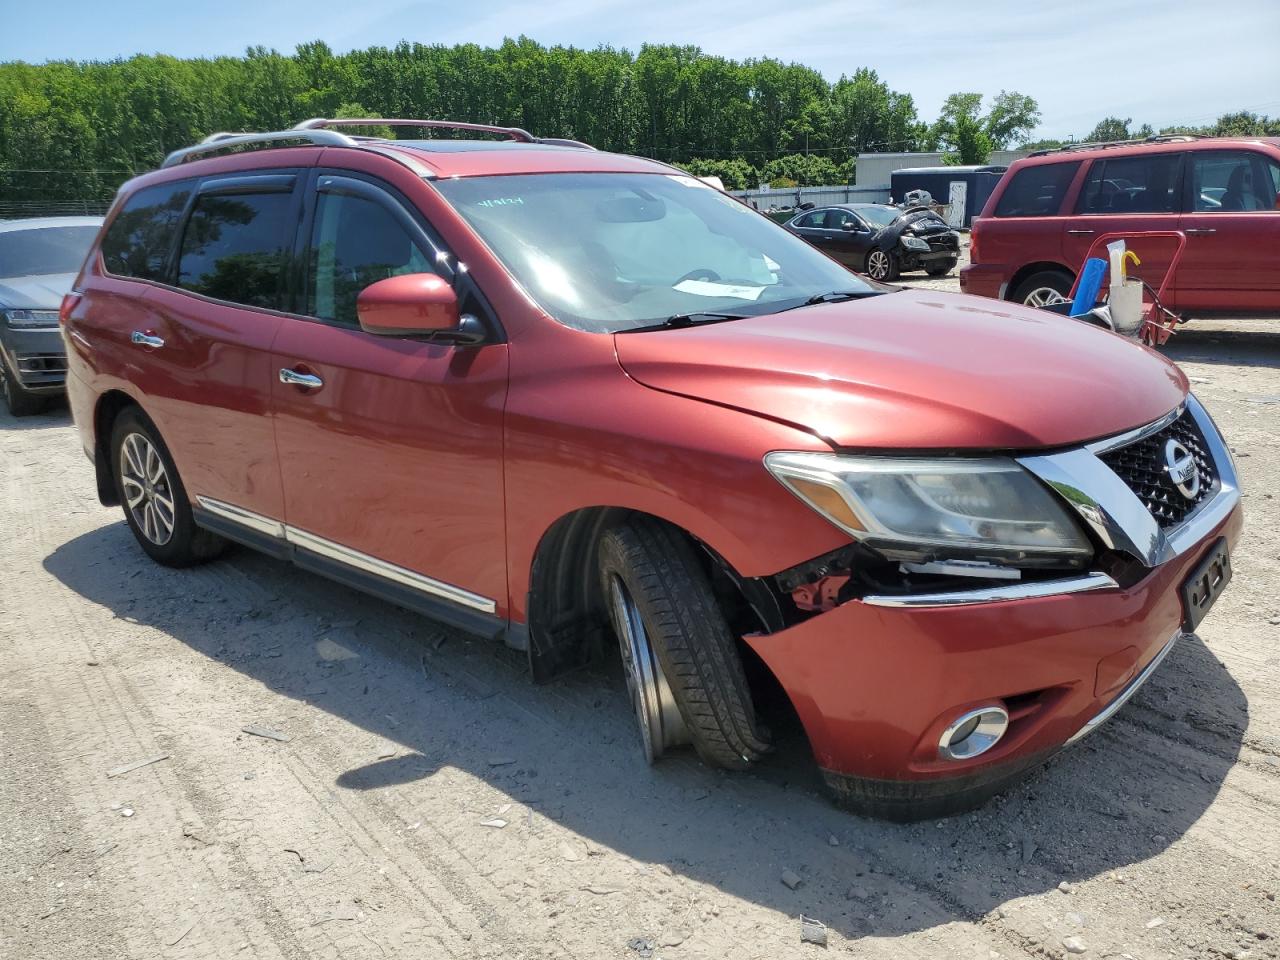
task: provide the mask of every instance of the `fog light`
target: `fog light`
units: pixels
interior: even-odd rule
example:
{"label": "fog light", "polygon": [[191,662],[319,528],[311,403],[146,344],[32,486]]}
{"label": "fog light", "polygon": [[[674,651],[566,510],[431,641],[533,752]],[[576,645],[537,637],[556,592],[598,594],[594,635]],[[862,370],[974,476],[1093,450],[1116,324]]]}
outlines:
{"label": "fog light", "polygon": [[965,713],[952,722],[941,735],[939,742],[939,754],[944,760],[963,760],[978,756],[995,746],[1003,736],[1008,726],[1008,714],[1002,706],[989,705]]}

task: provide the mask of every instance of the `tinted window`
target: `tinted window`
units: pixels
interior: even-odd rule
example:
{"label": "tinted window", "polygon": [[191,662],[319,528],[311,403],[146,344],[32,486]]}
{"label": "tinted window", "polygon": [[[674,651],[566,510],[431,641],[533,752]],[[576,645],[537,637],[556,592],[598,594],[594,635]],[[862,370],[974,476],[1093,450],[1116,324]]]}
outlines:
{"label": "tinted window", "polygon": [[214,298],[253,306],[274,307],[278,305],[281,270],[289,237],[288,227],[291,199],[290,193],[257,193],[243,195],[209,194],[198,197],[183,234],[177,281],[180,287]]}
{"label": "tinted window", "polygon": [[856,229],[858,225],[858,220],[856,216],[847,210],[833,208],[826,213],[825,226],[829,229],[841,229],[845,223],[852,223]]}
{"label": "tinted window", "polygon": [[1191,165],[1191,208],[1198,212],[1224,212],[1275,211],[1280,185],[1280,163],[1262,154],[1249,151],[1205,151],[1192,154]]}
{"label": "tinted window", "polygon": [[1076,212],[1087,214],[1165,213],[1177,212],[1179,208],[1177,200],[1182,156],[1176,152],[1135,157],[1107,158],[1094,161],[1077,204]]}
{"label": "tinted window", "polygon": [[97,232],[97,226],[68,226],[18,230],[0,233],[0,277],[7,278],[40,275],[71,273],[78,271]]}
{"label": "tinted window", "polygon": [[826,214],[826,211],[815,211],[807,214],[796,221],[795,226],[805,228],[821,228]]}
{"label": "tinted window", "polygon": [[190,193],[190,183],[176,183],[143,188],[130,197],[107,231],[102,244],[102,253],[107,271],[119,276],[164,281],[164,268],[178,223]]}
{"label": "tinted window", "polygon": [[311,242],[311,279],[308,290],[307,313],[312,316],[354,326],[358,324],[355,302],[360,291],[377,281],[402,274],[435,272],[430,259],[413,241],[402,225],[387,207],[364,198],[334,193],[321,193],[318,197]]}
{"label": "tinted window", "polygon": [[994,213],[998,217],[1041,216],[1057,214],[1066,192],[1080,165],[1079,161],[1054,164],[1043,164],[1025,167],[1015,173],[1002,194]]}

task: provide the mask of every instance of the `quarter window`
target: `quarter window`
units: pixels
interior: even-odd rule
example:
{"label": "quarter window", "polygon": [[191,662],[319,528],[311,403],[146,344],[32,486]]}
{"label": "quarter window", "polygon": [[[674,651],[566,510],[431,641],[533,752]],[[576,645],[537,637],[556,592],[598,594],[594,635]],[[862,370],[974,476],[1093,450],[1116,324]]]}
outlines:
{"label": "quarter window", "polygon": [[161,184],[139,190],[129,198],[108,229],[102,243],[102,253],[107,272],[119,276],[165,282],[165,268],[178,224],[190,194],[191,183],[183,182]]}
{"label": "quarter window", "polygon": [[1058,213],[1067,190],[1080,166],[1080,161],[1051,164],[1039,164],[1025,167],[1015,173],[1003,192],[994,212],[996,217],[1015,217],[1052,216]]}
{"label": "quarter window", "polygon": [[311,241],[311,270],[307,301],[307,315],[351,326],[358,326],[356,299],[361,290],[377,281],[402,274],[435,272],[431,261],[412,239],[391,211],[381,204],[364,198],[335,192],[319,194]]}
{"label": "quarter window", "polygon": [[208,297],[252,306],[274,308],[279,305],[281,275],[289,237],[290,192],[242,194],[205,194],[198,198],[184,230],[176,285]]}
{"label": "quarter window", "polygon": [[1280,163],[1262,154],[1251,151],[1197,151],[1192,156],[1191,193],[1191,208],[1197,212],[1225,212],[1276,211],[1280,192]]}
{"label": "quarter window", "polygon": [[1142,156],[1098,159],[1094,161],[1077,204],[1077,213],[1089,214],[1172,213],[1179,210],[1177,199],[1182,160],[1181,153],[1165,153]]}

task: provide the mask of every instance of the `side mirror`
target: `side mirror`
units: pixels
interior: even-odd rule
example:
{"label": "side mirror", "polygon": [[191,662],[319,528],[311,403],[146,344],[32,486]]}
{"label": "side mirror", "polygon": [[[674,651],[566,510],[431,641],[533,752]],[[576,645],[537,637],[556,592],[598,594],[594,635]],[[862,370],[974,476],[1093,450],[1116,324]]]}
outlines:
{"label": "side mirror", "polygon": [[[455,340],[461,335],[471,341],[474,331],[464,329],[464,318],[460,317],[456,293],[448,282],[435,274],[418,273],[391,277],[374,283],[359,292],[356,304],[358,320],[363,331],[374,335],[409,337],[449,334]],[[474,318],[465,318],[474,323]]]}
{"label": "side mirror", "polygon": [[840,229],[845,232],[858,232],[858,225],[851,221],[845,221],[840,225]]}

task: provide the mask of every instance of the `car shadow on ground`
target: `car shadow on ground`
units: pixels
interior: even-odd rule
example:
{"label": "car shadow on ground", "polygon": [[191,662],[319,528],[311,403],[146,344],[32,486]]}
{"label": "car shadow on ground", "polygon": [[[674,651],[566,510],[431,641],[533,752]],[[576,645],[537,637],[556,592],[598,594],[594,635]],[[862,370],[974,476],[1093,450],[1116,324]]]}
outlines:
{"label": "car shadow on ground", "polygon": [[[673,871],[783,914],[817,917],[847,937],[888,936],[981,917],[1007,901],[1129,867],[1159,853],[1179,838],[1207,811],[1237,755],[1248,717],[1247,701],[1227,670],[1196,637],[1185,639],[1135,700],[1105,728],[1061,755],[1029,780],[976,812],[934,822],[896,826],[835,810],[821,795],[805,745],[788,734],[776,756],[751,775],[725,775],[678,756],[651,768],[644,764],[620,680],[606,669],[583,671],[541,688],[527,681],[521,655],[458,633],[248,550],[236,549],[210,566],[187,572],[153,567],[122,522],[114,522],[65,543],[45,559],[45,569],[77,594],[125,619],[163,631],[200,654],[256,680],[277,694],[305,702],[402,747],[398,756],[333,772],[335,790],[394,790],[398,805],[433,796],[432,777],[443,768],[460,768],[596,844]],[[785,868],[803,878],[797,891],[779,881]]]}
{"label": "car shadow on ground", "polygon": [[1176,362],[1222,364],[1235,366],[1280,368],[1280,322],[1275,322],[1275,330],[1244,329],[1222,326],[1198,326],[1197,321],[1193,320],[1187,324],[1176,328],[1174,336],[1161,348],[1161,352]]}
{"label": "car shadow on ground", "polygon": [[54,426],[65,426],[70,418],[70,410],[64,397],[56,397],[45,401],[43,409],[36,413],[20,417],[13,416],[3,405],[0,399],[0,431],[19,431],[48,428]]}

